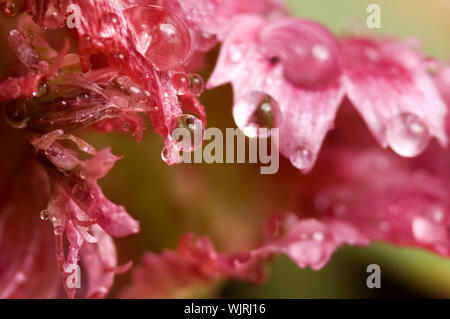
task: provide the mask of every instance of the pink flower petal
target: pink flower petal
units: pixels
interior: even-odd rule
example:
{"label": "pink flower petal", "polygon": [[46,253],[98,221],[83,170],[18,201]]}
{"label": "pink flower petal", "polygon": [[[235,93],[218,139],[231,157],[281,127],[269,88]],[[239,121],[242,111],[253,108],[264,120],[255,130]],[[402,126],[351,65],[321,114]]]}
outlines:
{"label": "pink flower petal", "polygon": [[[334,119],[339,105],[344,95],[339,76],[331,83],[322,83],[322,71],[317,71],[314,76],[315,81],[305,77],[308,81],[308,88],[300,86],[286,77],[286,67],[292,68],[297,65],[299,73],[305,60],[301,56],[289,55],[296,47],[288,47],[282,52],[274,51],[278,40],[286,42],[291,34],[291,42],[299,41],[294,37],[301,33],[305,38],[304,47],[299,46],[297,50],[308,50],[319,51],[314,49],[321,48],[324,53],[324,61],[338,54],[336,40],[321,26],[308,21],[298,20],[291,20],[273,26],[269,26],[270,30],[264,30],[268,22],[258,17],[247,17],[237,24],[224,43],[216,68],[208,83],[209,89],[230,81],[233,85],[235,103],[251,92],[260,92],[269,96],[275,100],[279,106],[281,113],[281,119],[274,119],[275,125],[280,128],[280,152],[290,159],[293,165],[306,173],[310,171],[313,166],[326,134],[333,126]],[[316,57],[316,69],[324,68],[323,61]],[[288,38],[277,38],[283,29],[288,30]],[[339,68],[332,65],[324,69],[334,68],[339,75]],[[259,42],[261,34],[265,36],[263,45]],[[282,62],[283,58],[290,61],[289,65]],[[254,107],[253,103],[248,103],[248,109]],[[317,85],[318,89],[311,89],[311,85]],[[271,59],[273,54],[279,54],[274,56],[276,60]],[[235,121],[239,122],[236,117],[240,114],[235,114]],[[307,60],[312,58],[307,54]],[[271,40],[269,35],[274,36]],[[281,59],[281,63],[276,62]]]}
{"label": "pink flower petal", "polygon": [[[50,195],[49,187],[46,174],[35,161],[28,159],[20,165],[20,171],[13,175],[9,183],[9,188],[2,198],[0,213],[0,298],[56,298],[59,287],[59,280],[55,261],[54,252],[50,248],[53,244],[53,238],[51,227],[39,218],[39,212],[44,209]],[[26,200],[23,199],[26,193]]]}
{"label": "pink flower petal", "polygon": [[346,38],[342,42],[342,50],[345,72],[345,87],[349,97],[382,147],[390,147],[401,156],[410,157],[416,156],[424,150],[428,144],[430,137],[436,137],[444,147],[447,143],[447,136],[445,132],[445,118],[447,110],[427,70],[427,64],[423,57],[405,44],[391,39]]}

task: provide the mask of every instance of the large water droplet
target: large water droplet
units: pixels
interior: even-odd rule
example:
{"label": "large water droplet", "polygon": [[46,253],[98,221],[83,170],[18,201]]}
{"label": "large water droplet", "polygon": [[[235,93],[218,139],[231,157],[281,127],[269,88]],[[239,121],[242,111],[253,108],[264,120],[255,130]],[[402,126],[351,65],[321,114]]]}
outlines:
{"label": "large water droplet", "polygon": [[113,81],[111,81],[106,91],[110,95],[111,95],[118,106],[123,106],[127,107],[130,106],[137,110],[141,109],[145,109],[149,101],[149,94],[137,84],[130,78],[125,76],[115,78]]}
{"label": "large water droplet", "polygon": [[183,114],[174,120],[172,125],[170,138],[173,143],[178,148],[184,151],[189,152],[194,151],[202,145],[203,137],[203,126],[201,121],[194,116],[187,114]]}
{"label": "large water droplet", "polygon": [[386,140],[390,147],[398,154],[405,157],[414,157],[421,153],[428,145],[430,138],[428,128],[421,118],[416,115],[409,113],[401,113],[396,116],[387,124],[386,131]]}
{"label": "large water droplet", "polygon": [[124,10],[124,14],[128,21],[135,38],[137,50],[151,62],[158,70],[170,70],[182,66],[188,59],[191,53],[192,47],[190,34],[188,29],[184,22],[171,12],[158,6],[138,6]]}
{"label": "large water droplet", "polygon": [[260,41],[263,52],[269,61],[280,60],[283,64],[285,78],[295,85],[301,87],[308,89],[319,89],[336,82],[342,73],[342,68],[338,43],[334,37],[326,28],[312,21],[296,19],[286,19],[264,28],[260,35]]}
{"label": "large water droplet", "polygon": [[251,138],[259,137],[264,138],[270,136],[270,128],[278,127],[281,123],[281,112],[278,103],[270,96],[264,93],[256,91],[252,91],[243,95],[242,97],[238,98],[233,108],[233,114],[236,125],[243,131],[245,135]]}
{"label": "large water droplet", "polygon": [[292,164],[294,166],[301,170],[308,170],[311,168],[314,157],[312,152],[308,149],[303,147],[300,147],[289,157]]}
{"label": "large water droplet", "polygon": [[31,107],[30,102],[24,98],[20,98],[16,100],[10,100],[5,102],[4,109],[4,117],[7,122],[12,126],[16,128],[25,128],[30,118],[31,112]]}
{"label": "large water droplet", "polygon": [[4,4],[4,8],[5,14],[9,15],[10,16],[15,16],[25,11],[26,9],[26,2],[23,0],[6,0],[6,3],[5,1],[1,1],[1,2],[5,2]]}
{"label": "large water droplet", "polygon": [[183,95],[189,90],[190,84],[190,80],[188,76],[186,74],[182,73],[176,73],[172,75],[171,80],[172,87],[174,91],[177,95]]}

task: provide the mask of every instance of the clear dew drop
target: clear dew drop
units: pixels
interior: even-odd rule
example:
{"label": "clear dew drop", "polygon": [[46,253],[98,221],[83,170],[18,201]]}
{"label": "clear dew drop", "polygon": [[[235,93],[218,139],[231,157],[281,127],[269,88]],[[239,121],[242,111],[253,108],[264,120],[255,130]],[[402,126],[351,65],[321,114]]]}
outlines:
{"label": "clear dew drop", "polygon": [[169,155],[170,155],[168,150],[167,147],[165,147],[162,149],[161,156],[162,160],[167,163],[169,159]]}
{"label": "clear dew drop", "polygon": [[289,158],[292,164],[296,167],[301,170],[308,170],[311,168],[313,160],[313,153],[307,148],[303,147],[299,147]]}
{"label": "clear dew drop", "polygon": [[20,98],[16,100],[10,100],[5,103],[3,110],[4,117],[8,124],[15,128],[21,129],[26,127],[31,115],[31,107],[30,102],[24,98]]}
{"label": "clear dew drop", "polygon": [[189,76],[183,73],[176,73],[172,75],[171,80],[172,87],[174,91],[177,95],[183,95],[190,90],[190,81]]}
{"label": "clear dew drop", "polygon": [[188,75],[189,79],[189,93],[193,95],[194,96],[199,96],[201,95],[203,91],[205,86],[203,78],[200,75],[196,74],[190,74]]}
{"label": "clear dew drop", "polygon": [[342,74],[342,67],[339,47],[333,36],[326,29],[320,25],[311,21],[302,21],[293,20],[276,22],[262,30],[259,36],[262,51],[268,62],[279,61],[283,64],[284,77],[293,84],[304,89],[313,90],[319,89],[330,85],[336,82]]}
{"label": "clear dew drop", "polygon": [[401,113],[393,118],[388,124],[386,128],[386,139],[390,147],[398,154],[405,157],[414,157],[421,153],[428,145],[430,138],[428,128],[421,118],[414,114],[410,113]]}
{"label": "clear dew drop", "polygon": [[170,138],[172,142],[178,148],[186,152],[191,152],[197,149],[202,145],[203,137],[203,127],[202,123],[199,119],[194,116],[187,114],[183,114],[174,120],[171,131]]}
{"label": "clear dew drop", "polygon": [[254,138],[258,137],[262,138],[269,137],[271,132],[270,129],[279,126],[281,121],[281,113],[278,104],[274,98],[264,93],[256,91],[253,91],[245,94],[236,101],[233,108],[233,114],[236,125],[244,132],[244,134],[250,138]]}
{"label": "clear dew drop", "polygon": [[128,21],[134,35],[137,50],[144,56],[159,70],[164,71],[174,69],[181,66],[187,61],[191,54],[192,46],[190,34],[188,29],[184,22],[171,12],[158,6],[138,6],[124,10],[124,14]]}
{"label": "clear dew drop", "polygon": [[40,217],[42,221],[43,220],[45,221],[49,219],[49,215],[50,215],[48,211],[49,210],[44,210],[46,209],[42,210],[40,213]]}

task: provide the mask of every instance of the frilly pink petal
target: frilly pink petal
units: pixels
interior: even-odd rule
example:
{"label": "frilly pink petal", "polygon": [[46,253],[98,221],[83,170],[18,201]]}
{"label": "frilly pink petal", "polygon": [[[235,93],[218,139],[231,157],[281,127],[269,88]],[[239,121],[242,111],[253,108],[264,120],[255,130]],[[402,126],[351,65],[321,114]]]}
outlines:
{"label": "frilly pink petal", "polygon": [[[212,88],[228,82],[232,82],[235,102],[250,92],[262,92],[274,98],[281,110],[281,120],[274,124],[280,128],[280,152],[290,159],[293,165],[306,173],[310,171],[313,166],[326,134],[332,127],[338,107],[344,95],[344,91],[339,77],[332,83],[318,89],[309,89],[296,85],[285,76],[286,65],[270,59],[272,53],[278,54],[277,59],[283,59],[283,52],[275,52],[273,44],[269,48],[270,54],[264,51],[268,49],[267,40],[262,47],[260,40],[260,34],[267,24],[264,19],[256,17],[247,17],[237,24],[223,44],[216,68],[208,82],[208,87]],[[334,48],[335,39],[321,26],[308,21],[298,20],[290,20],[289,25],[296,30],[300,30],[303,25],[307,26],[308,34],[312,41],[307,42],[309,50],[313,40],[323,42]],[[289,64],[290,69],[297,63],[299,68],[297,72],[303,72],[300,68],[303,61],[294,57],[294,61]],[[327,54],[339,54],[334,49]],[[276,40],[277,33],[274,33],[272,43]],[[295,37],[290,41],[296,41]]]}
{"label": "frilly pink petal", "polygon": [[345,87],[349,97],[367,124],[379,143],[384,147],[390,146],[397,154],[407,157],[412,157],[421,153],[428,146],[429,137],[435,137],[444,147],[447,143],[447,136],[445,130],[445,120],[447,109],[438,92],[428,71],[429,64],[425,59],[406,44],[390,39],[350,38],[342,40],[342,51],[345,73]]}

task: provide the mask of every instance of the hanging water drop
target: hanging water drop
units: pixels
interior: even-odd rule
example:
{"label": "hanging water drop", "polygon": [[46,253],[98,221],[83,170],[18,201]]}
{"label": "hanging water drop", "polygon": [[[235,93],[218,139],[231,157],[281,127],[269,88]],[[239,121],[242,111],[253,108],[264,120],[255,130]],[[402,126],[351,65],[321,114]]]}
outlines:
{"label": "hanging water drop", "polygon": [[171,130],[170,138],[176,147],[182,150],[187,152],[191,152],[195,150],[201,146],[203,139],[203,126],[201,121],[195,117],[189,114],[185,114],[180,116],[174,120]]}
{"label": "hanging water drop", "polygon": [[308,171],[312,166],[314,157],[312,152],[308,149],[303,147],[300,147],[290,156],[290,160],[293,166],[297,167],[298,169]]}
{"label": "hanging water drop", "polygon": [[40,213],[40,216],[41,220],[47,220],[49,219],[49,215],[50,215],[48,211],[49,210],[44,210],[46,209],[42,210]]}
{"label": "hanging water drop", "polygon": [[421,118],[414,114],[410,113],[400,113],[389,122],[386,128],[386,140],[390,147],[398,154],[405,157],[414,157],[421,153],[427,146],[430,139],[428,128]]}
{"label": "hanging water drop", "polygon": [[12,127],[17,128],[24,128],[26,127],[31,115],[31,107],[30,102],[24,98],[20,98],[16,100],[10,100],[5,102],[4,109],[4,118]]}
{"label": "hanging water drop", "polygon": [[6,0],[6,3],[5,1],[1,1],[1,2],[5,2],[4,5],[4,10],[6,15],[11,16],[15,16],[25,11],[26,9],[26,2],[23,0]]}
{"label": "hanging water drop", "polygon": [[253,91],[245,94],[236,101],[233,108],[233,114],[236,125],[243,131],[245,135],[251,138],[261,137],[262,138],[269,137],[271,132],[270,129],[281,126],[281,112],[278,104],[275,99],[268,95],[257,91]]}
{"label": "hanging water drop", "polygon": [[157,6],[138,6],[124,10],[124,14],[128,21],[135,38],[137,50],[151,62],[158,70],[165,71],[177,68],[181,66],[187,61],[190,56],[192,48],[190,33],[184,22],[174,14],[167,10]]}
{"label": "hanging water drop", "polygon": [[190,79],[186,74],[182,73],[176,73],[172,75],[171,80],[172,87],[174,91],[177,95],[184,95],[190,88]]}
{"label": "hanging water drop", "polygon": [[338,43],[334,36],[324,27],[312,21],[296,19],[286,19],[271,25],[263,29],[259,39],[261,46],[262,52],[269,62],[275,58],[283,63],[283,70],[285,78],[293,84],[306,89],[315,90],[328,86],[334,83],[338,80],[342,73],[341,55]]}
{"label": "hanging water drop", "polygon": [[170,155],[168,150],[167,147],[165,147],[162,149],[161,156],[162,160],[167,163],[169,159],[169,155]]}
{"label": "hanging water drop", "polygon": [[200,75],[196,74],[190,74],[188,75],[189,79],[189,93],[194,96],[200,96],[203,91],[205,86],[203,78]]}

